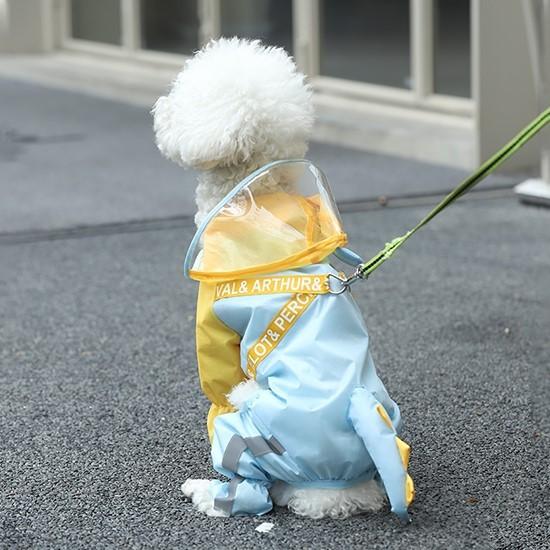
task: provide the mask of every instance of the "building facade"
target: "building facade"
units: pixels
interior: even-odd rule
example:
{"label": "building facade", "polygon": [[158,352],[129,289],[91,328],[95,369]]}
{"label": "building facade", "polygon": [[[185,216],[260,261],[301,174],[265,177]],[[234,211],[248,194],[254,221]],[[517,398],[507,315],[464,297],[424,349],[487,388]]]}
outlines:
{"label": "building facade", "polygon": [[[7,54],[47,54],[68,52],[108,64],[111,59],[131,67],[179,67],[185,58],[213,37],[234,35],[255,38],[286,48],[313,83],[319,118],[316,136],[320,139],[381,152],[469,168],[479,163],[536,114],[537,110],[521,0],[91,0],[0,0],[0,52]],[[538,151],[534,147],[515,158],[507,167],[522,167],[535,164]]]}

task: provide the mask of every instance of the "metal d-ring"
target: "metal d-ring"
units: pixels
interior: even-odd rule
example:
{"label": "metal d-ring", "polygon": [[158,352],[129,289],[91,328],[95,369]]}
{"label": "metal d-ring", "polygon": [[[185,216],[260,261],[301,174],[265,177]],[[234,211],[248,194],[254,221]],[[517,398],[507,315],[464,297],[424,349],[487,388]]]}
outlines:
{"label": "metal d-ring", "polygon": [[[339,295],[345,292],[348,288],[347,282],[347,278],[343,278],[336,275],[332,273],[329,273],[327,277],[327,281],[329,290],[328,290],[330,294],[337,295]],[[330,282],[330,278],[336,279],[341,285],[339,289],[335,290],[331,287]]]}
{"label": "metal d-ring", "polygon": [[341,287],[337,290],[332,289],[329,281],[329,293],[335,295],[339,295],[343,293],[348,290],[350,286],[358,280],[363,278],[358,269],[349,277],[342,277],[329,272],[327,280],[331,278],[336,279],[340,283]]}

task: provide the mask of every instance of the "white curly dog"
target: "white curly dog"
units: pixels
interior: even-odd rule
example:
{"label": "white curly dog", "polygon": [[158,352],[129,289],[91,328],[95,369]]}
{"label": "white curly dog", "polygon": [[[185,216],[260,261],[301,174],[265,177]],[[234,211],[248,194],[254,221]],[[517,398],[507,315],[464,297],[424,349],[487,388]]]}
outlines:
{"label": "white curly dog", "polygon": [[[233,38],[213,41],[186,62],[184,68],[173,83],[169,94],[159,99],[153,109],[156,142],[163,155],[184,167],[189,167],[200,171],[196,193],[197,212],[194,220],[199,224],[210,210],[243,178],[266,163],[279,159],[302,158],[306,153],[314,122],[311,87],[305,82],[304,75],[298,72],[292,59],[280,48],[263,46],[260,42]],[[348,488],[323,489],[315,488],[296,488],[279,481],[269,491],[274,504],[288,507],[295,513],[313,518],[330,517],[345,517],[362,512],[379,510],[387,499],[377,480],[372,479]],[[208,480],[189,479],[182,486],[183,493],[192,500],[198,510],[211,516],[225,516],[225,512],[215,509]],[[237,387],[229,396],[229,401],[238,409],[257,389],[257,384],[253,381]]]}

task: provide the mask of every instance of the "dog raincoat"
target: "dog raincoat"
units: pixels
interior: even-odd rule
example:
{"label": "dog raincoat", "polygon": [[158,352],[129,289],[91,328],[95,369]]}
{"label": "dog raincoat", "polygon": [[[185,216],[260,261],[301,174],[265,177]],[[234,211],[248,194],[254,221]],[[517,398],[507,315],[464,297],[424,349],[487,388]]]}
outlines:
{"label": "dog raincoat", "polygon": [[[396,436],[401,424],[399,409],[378,377],[369,350],[369,339],[363,318],[350,292],[339,293],[338,274],[326,259],[333,253],[352,264],[361,260],[343,247],[347,239],[326,178],[317,167],[305,160],[272,162],[247,177],[210,212],[193,238],[184,266],[185,274],[199,282],[196,335],[201,388],[212,403],[207,422],[214,468],[230,480],[211,482],[215,507],[228,515],[263,514],[273,508],[268,490],[277,479],[298,487],[343,488],[377,477],[382,481],[394,512],[405,520],[414,495],[413,481],[407,473],[410,447]],[[252,377],[257,381],[260,389],[236,412],[225,397],[236,385]]]}

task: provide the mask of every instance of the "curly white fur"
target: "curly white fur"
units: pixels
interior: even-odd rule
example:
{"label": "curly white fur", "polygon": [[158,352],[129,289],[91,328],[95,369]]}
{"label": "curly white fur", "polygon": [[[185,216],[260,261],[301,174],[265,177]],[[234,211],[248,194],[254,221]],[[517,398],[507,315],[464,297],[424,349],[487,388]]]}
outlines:
{"label": "curly white fur", "polygon": [[386,502],[385,494],[378,483],[374,480],[369,480],[349,488],[339,489],[302,489],[293,487],[283,482],[278,482],[271,488],[270,493],[274,503],[279,506],[287,506],[290,510],[299,515],[317,519],[328,517],[339,519],[366,512],[374,512],[380,510]]}
{"label": "curly white fur", "polygon": [[254,398],[261,390],[260,385],[254,379],[250,379],[237,384],[227,396],[228,400],[236,409],[240,410],[244,408],[246,403]]}
{"label": "curly white fur", "polygon": [[214,499],[210,491],[211,481],[202,479],[189,479],[181,485],[181,490],[185,496],[191,499],[194,506],[197,510],[210,516],[221,517],[227,517],[227,514],[214,508]]}
{"label": "curly white fur", "polygon": [[208,172],[199,177],[197,192],[197,222],[246,175],[267,162],[280,159],[304,157],[314,121],[311,87],[304,82],[304,75],[298,72],[292,58],[281,48],[264,46],[258,41],[250,41],[236,38],[222,39],[211,42],[187,62],[174,82],[168,96],[160,97],[153,109],[157,148],[168,158],[183,166]]}
{"label": "curly white fur", "polygon": [[[329,517],[335,519],[340,519],[366,512],[375,512],[380,510],[386,502],[385,494],[377,481],[369,480],[346,489],[306,489],[296,488],[280,481],[276,482],[270,490],[270,495],[275,505],[287,507],[296,514],[314,519]],[[190,499],[197,510],[209,516],[228,517],[225,513],[214,508],[214,500],[210,491],[210,480],[188,479],[181,487],[183,494]]]}

